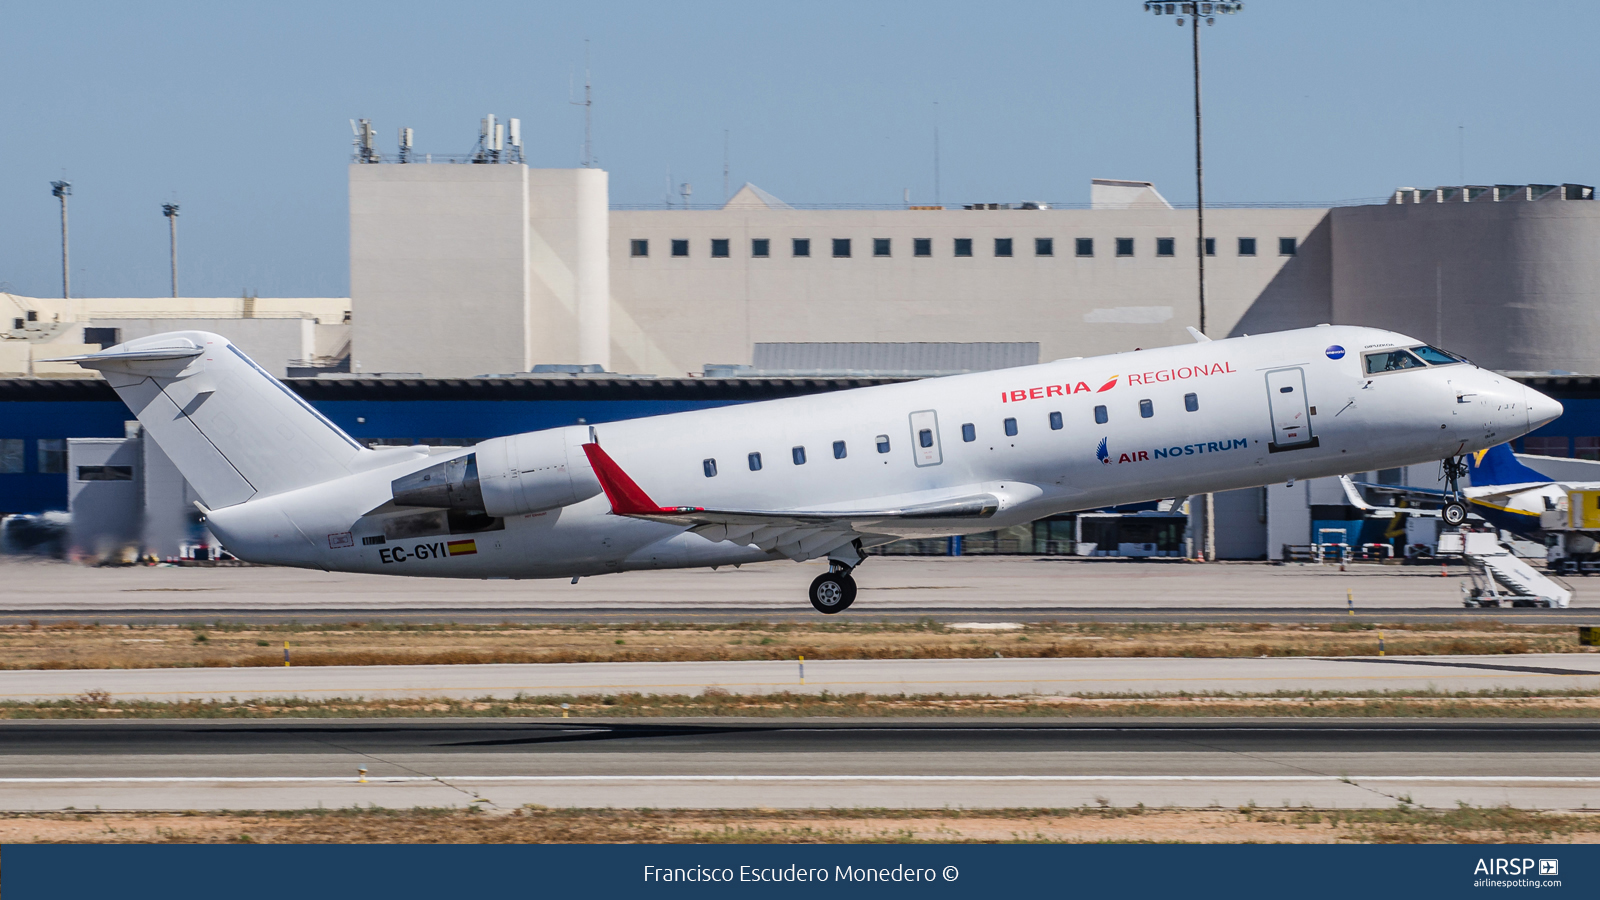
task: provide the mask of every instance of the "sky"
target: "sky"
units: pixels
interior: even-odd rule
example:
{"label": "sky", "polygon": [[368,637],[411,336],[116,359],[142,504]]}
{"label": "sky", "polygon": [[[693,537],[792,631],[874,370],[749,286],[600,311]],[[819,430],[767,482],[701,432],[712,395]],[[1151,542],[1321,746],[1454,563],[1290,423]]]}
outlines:
{"label": "sky", "polygon": [[[393,153],[399,126],[415,128],[417,153],[467,154],[484,114],[521,118],[530,165],[568,168],[582,162],[585,47],[593,77],[593,154],[609,173],[613,206],[664,204],[669,184],[692,183],[694,204],[721,204],[725,145],[733,188],[747,180],[796,205],[929,203],[1086,202],[1091,177],[1151,180],[1173,202],[1194,202],[1192,65],[1188,29],[1143,11],[1142,0],[1078,2],[837,2],[333,3],[13,3],[0,6],[0,291],[60,296],[59,209],[48,182],[69,180],[73,296],[161,296],[170,293],[165,202],[179,202],[179,279],[184,296],[345,296],[348,291],[347,171],[353,118],[372,119],[382,152]],[[1600,182],[1593,95],[1597,68],[1588,37],[1600,29],[1600,5],[1574,2],[1246,2],[1244,11],[1202,29],[1208,202],[1332,202],[1384,197],[1398,185]],[[937,198],[933,163],[936,127],[940,160]]]}

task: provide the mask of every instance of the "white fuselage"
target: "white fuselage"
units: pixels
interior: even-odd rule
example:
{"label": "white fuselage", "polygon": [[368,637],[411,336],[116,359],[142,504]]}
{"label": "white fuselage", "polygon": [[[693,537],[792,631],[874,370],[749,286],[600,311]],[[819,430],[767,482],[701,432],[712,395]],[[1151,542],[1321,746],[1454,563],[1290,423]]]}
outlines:
{"label": "white fuselage", "polygon": [[[1359,327],[1325,326],[595,425],[595,439],[653,500],[665,505],[771,510],[884,507],[982,490],[1002,500],[992,518],[894,529],[893,537],[987,531],[1065,512],[1419,463],[1501,444],[1549,420],[1560,406],[1504,377],[1466,363],[1365,375],[1361,357],[1371,349],[1419,343],[1394,333]],[[548,511],[506,517],[493,531],[378,540],[386,519],[407,514],[389,504],[392,480],[448,458],[417,452],[339,479],[213,511],[208,524],[233,554],[248,560],[331,570],[455,577],[563,577],[639,569],[736,564],[779,558],[753,545],[710,540],[681,526],[616,516],[604,494]]]}

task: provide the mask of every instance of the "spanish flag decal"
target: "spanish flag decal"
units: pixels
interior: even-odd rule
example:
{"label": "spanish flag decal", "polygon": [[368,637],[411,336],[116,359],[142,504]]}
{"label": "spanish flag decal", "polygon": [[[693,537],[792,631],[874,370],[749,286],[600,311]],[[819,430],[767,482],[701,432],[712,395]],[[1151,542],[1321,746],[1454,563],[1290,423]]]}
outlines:
{"label": "spanish flag decal", "polygon": [[450,541],[447,545],[448,555],[452,557],[466,555],[474,555],[477,551],[475,540],[470,539],[466,540]]}

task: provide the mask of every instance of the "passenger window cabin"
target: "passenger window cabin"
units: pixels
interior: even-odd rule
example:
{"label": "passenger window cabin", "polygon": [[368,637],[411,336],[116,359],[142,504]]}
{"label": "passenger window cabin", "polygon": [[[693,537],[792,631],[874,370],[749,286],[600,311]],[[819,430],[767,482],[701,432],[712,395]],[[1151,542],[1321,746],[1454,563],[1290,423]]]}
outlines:
{"label": "passenger window cabin", "polygon": [[794,446],[791,451],[792,459],[794,465],[804,465],[806,462],[806,452],[804,446]]}
{"label": "passenger window cabin", "polygon": [[1062,430],[1064,423],[1062,413],[1058,411],[1054,411],[1049,414],[1049,422],[1051,430]]}
{"label": "passenger window cabin", "polygon": [[975,425],[972,423],[964,423],[961,427],[962,438],[964,442],[971,442],[975,441]]}
{"label": "passenger window cabin", "polygon": [[748,464],[750,471],[760,471],[762,468],[762,461],[760,452],[752,452],[748,454]]}
{"label": "passenger window cabin", "polygon": [[1188,393],[1184,395],[1185,410],[1189,412],[1194,412],[1198,410],[1198,401],[1197,394],[1193,393]]}
{"label": "passenger window cabin", "polygon": [[708,458],[703,460],[703,471],[706,478],[715,477],[717,473],[717,466],[715,458]]}
{"label": "passenger window cabin", "polygon": [[1107,407],[1103,405],[1098,405],[1094,407],[1094,419],[1097,424],[1106,424],[1108,421],[1108,414]]}
{"label": "passenger window cabin", "polygon": [[1013,418],[1006,418],[1004,421],[1004,431],[1007,436],[1016,436],[1018,433],[1017,419]]}
{"label": "passenger window cabin", "polygon": [[833,442],[833,455],[835,459],[844,459],[847,455],[846,441],[841,440]]}
{"label": "passenger window cabin", "polygon": [[1142,418],[1151,418],[1153,415],[1153,404],[1151,400],[1147,399],[1141,399],[1139,403],[1140,414]]}
{"label": "passenger window cabin", "polygon": [[875,438],[877,451],[881,454],[886,454],[890,452],[890,438],[886,435],[879,435]]}

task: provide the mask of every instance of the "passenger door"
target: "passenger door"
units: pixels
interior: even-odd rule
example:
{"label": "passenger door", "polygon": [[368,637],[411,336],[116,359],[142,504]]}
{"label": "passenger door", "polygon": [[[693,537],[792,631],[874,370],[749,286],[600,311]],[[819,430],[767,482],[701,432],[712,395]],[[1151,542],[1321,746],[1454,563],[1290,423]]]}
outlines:
{"label": "passenger door", "polygon": [[918,467],[941,465],[942,458],[936,412],[931,410],[910,413],[910,427],[915,463]]}
{"label": "passenger door", "polygon": [[1273,423],[1273,437],[1268,450],[1274,452],[1318,446],[1318,441],[1312,431],[1303,369],[1296,367],[1269,371],[1266,375],[1270,411]]}

